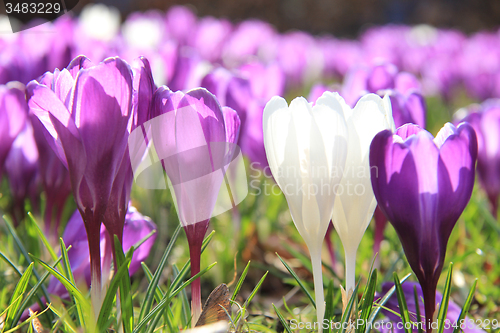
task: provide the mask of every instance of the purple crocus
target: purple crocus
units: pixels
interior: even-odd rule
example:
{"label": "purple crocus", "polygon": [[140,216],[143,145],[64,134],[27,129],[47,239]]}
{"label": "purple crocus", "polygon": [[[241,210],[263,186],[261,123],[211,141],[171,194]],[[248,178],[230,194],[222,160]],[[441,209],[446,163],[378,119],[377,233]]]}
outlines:
{"label": "purple crocus", "polygon": [[404,95],[408,94],[412,91],[421,92],[421,86],[418,80],[413,74],[405,72],[399,72],[397,67],[390,63],[382,63],[372,66],[368,66],[353,68],[346,76],[343,85],[343,93],[346,98],[346,102],[351,105],[354,105],[360,97],[367,93],[377,93],[382,90],[395,90]]}
{"label": "purple crocus", "polygon": [[197,49],[203,59],[205,59],[213,63],[221,61],[221,56],[224,44],[230,35],[232,29],[232,25],[228,20],[222,19],[217,19],[213,17],[206,17],[199,20],[192,42],[193,47]]}
{"label": "purple crocus", "polygon": [[0,177],[1,175],[4,164],[12,145],[17,136],[25,126],[28,113],[28,109],[25,98],[24,85],[17,82],[13,82],[6,85],[0,85]]}
{"label": "purple crocus", "polygon": [[[420,93],[412,88],[405,94],[396,89],[392,90],[383,90],[379,92],[383,94],[388,94],[391,102],[393,118],[394,118],[395,126],[398,127],[408,123],[412,123],[424,128],[426,124],[426,109],[425,100]],[[381,242],[384,237],[384,231],[387,224],[387,220],[385,216],[382,212],[378,206],[374,214],[375,225],[374,238],[374,253],[379,253]],[[375,263],[375,267],[378,267],[380,262],[380,255],[377,255]],[[398,74],[397,78],[402,76]],[[412,80],[410,77],[408,80]]]}
{"label": "purple crocus", "polygon": [[31,125],[28,121],[24,128],[19,134],[13,143],[5,163],[5,170],[9,183],[11,191],[13,203],[12,209],[14,220],[17,224],[24,218],[25,214],[24,206],[25,200],[29,198],[32,206],[32,211],[36,213],[39,209],[39,173],[38,162],[39,154],[35,142]]}
{"label": "purple crocus", "polygon": [[71,192],[71,184],[68,170],[60,160],[57,155],[50,146],[45,137],[45,128],[35,116],[31,115],[32,124],[34,137],[39,155],[38,159],[40,180],[46,197],[45,210],[44,217],[45,231],[47,235],[51,235],[53,240],[56,241],[58,237],[58,232],[61,216],[63,212],[64,205]]}
{"label": "purple crocus", "polygon": [[453,228],[469,200],[473,189],[477,154],[477,140],[473,129],[468,123],[463,123],[456,127],[448,122],[434,138],[430,133],[415,125],[409,124],[399,127],[395,134],[387,130],[375,135],[370,148],[370,158],[371,180],[375,196],[381,209],[394,227],[401,241],[408,261],[419,281],[423,291],[426,317],[428,321],[427,331],[431,332],[430,322],[435,310],[435,296],[437,283],[443,267],[448,239]]}
{"label": "purple crocus", "polygon": [[[186,233],[189,245],[191,262],[191,275],[193,276],[200,271],[200,263],[201,247],[217,198],[224,177],[224,173],[234,154],[239,133],[240,122],[237,113],[229,108],[222,108],[214,95],[202,88],[191,90],[185,94],[179,91],[173,92],[165,87],[161,87],[155,92],[152,118],[150,122],[153,142],[157,153],[168,176],[175,196],[176,209],[181,223]],[[192,285],[192,307],[193,317],[192,322],[195,324],[201,312],[201,301],[200,282],[198,278]]]}
{"label": "purple crocus", "polygon": [[[264,106],[263,99],[257,96],[252,84],[252,79],[247,79],[238,76],[223,68],[219,68],[206,75],[202,81],[201,86],[213,93],[217,98],[221,105],[229,107],[237,112],[241,123],[241,127],[238,144],[241,148],[243,154],[248,157],[255,166],[262,169],[268,165],[263,142],[262,118]],[[280,89],[271,83],[271,90]],[[266,71],[262,67],[261,71]]]}
{"label": "purple crocus", "polygon": [[[425,311],[422,300],[423,294],[421,286],[414,282],[404,282],[402,286],[403,291],[410,315],[411,320],[416,323],[417,319],[416,314],[416,306],[414,292],[414,288],[416,288],[419,302],[419,310],[423,321],[425,320],[424,311]],[[449,324],[443,331],[447,333],[452,333],[454,330],[453,324],[461,325],[456,321],[458,321],[461,311],[460,307],[450,299],[448,305],[448,309],[446,317]],[[386,333],[392,332],[395,333],[401,333],[405,332],[404,327],[399,316],[390,311],[384,309],[382,312],[387,316],[391,323],[391,325],[385,322],[383,327],[387,328],[392,326],[393,330],[385,329],[380,331]],[[385,305],[385,307],[397,313],[400,313],[399,306],[396,295],[394,293]],[[474,327],[472,328],[465,324],[463,327],[463,333],[480,333],[485,331]],[[382,285],[381,295],[386,294],[394,285],[394,283],[387,282]],[[438,304],[442,303],[443,296],[440,292],[436,292],[435,299]],[[418,332],[417,327],[415,324],[413,331]]]}
{"label": "purple crocus", "polygon": [[[39,81],[31,81],[27,87],[30,111],[35,115],[46,130],[45,135],[49,143],[69,171],[74,199],[85,223],[87,233],[91,263],[92,283],[92,298],[95,314],[99,312],[101,301],[101,266],[99,242],[99,234],[102,221],[107,224],[104,218],[109,202],[121,200],[110,196],[116,194],[114,182],[122,178],[123,163],[127,150],[127,142],[132,123],[133,76],[129,65],[119,58],[109,58],[94,66],[86,57],[76,57],[65,70],[45,74]],[[110,232],[116,228],[107,228]],[[117,235],[121,237],[121,230]]]}
{"label": "purple crocus", "polygon": [[497,218],[498,204],[498,198],[500,194],[500,100],[489,100],[480,105],[475,105],[468,108],[468,115],[462,120],[469,122],[475,130],[478,141],[478,155],[477,170],[479,179],[482,186],[486,192],[490,202],[492,214]]}
{"label": "purple crocus", "polygon": [[388,94],[391,101],[391,103],[395,125],[398,127],[408,123],[412,123],[424,128],[426,124],[426,107],[425,100],[421,93],[411,89],[407,94],[403,93],[398,90],[387,90],[383,92]]}

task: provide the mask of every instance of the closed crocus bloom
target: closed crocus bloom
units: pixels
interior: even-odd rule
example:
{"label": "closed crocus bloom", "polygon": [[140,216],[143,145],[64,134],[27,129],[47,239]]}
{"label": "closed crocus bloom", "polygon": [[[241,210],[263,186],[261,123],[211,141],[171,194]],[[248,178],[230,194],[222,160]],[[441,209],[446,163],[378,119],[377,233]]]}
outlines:
{"label": "closed crocus bloom", "polygon": [[5,170],[10,186],[13,202],[13,214],[14,220],[18,223],[24,218],[25,214],[24,206],[25,200],[29,198],[34,212],[38,211],[39,183],[39,169],[38,162],[39,154],[35,142],[31,125],[27,121],[25,127],[17,137],[13,143],[10,151],[5,163]]}
{"label": "closed crocus bloom", "polygon": [[99,312],[101,301],[101,267],[99,250],[99,232],[112,192],[113,184],[117,176],[121,177],[122,163],[127,149],[127,142],[132,122],[132,109],[133,81],[132,72],[127,63],[118,58],[109,58],[95,66],[85,57],[78,57],[65,69],[47,74],[39,80],[43,83],[32,81],[27,87],[30,110],[46,129],[45,135],[49,143],[69,171],[74,198],[85,223],[91,260],[92,282],[92,297],[95,314]]}
{"label": "closed crocus bloom", "polygon": [[[141,151],[129,147],[124,153],[121,163],[114,179],[105,215],[103,221],[108,231],[111,235],[117,235],[121,243],[124,223],[130,196],[133,179],[133,174],[131,161],[135,162],[142,158]],[[153,98],[153,94],[156,88],[153,80],[149,62],[143,56],[133,61],[131,65],[133,76],[132,118],[131,131],[140,126],[149,118],[152,106]],[[110,249],[113,254],[114,251],[114,238],[111,238],[111,245]]]}
{"label": "closed crocus bloom", "polygon": [[197,24],[197,18],[193,11],[187,7],[183,6],[173,6],[167,11],[165,19],[165,23],[167,27],[167,34],[181,45],[185,45],[192,37],[192,33],[195,31]]}
{"label": "closed crocus bloom", "polygon": [[362,97],[352,110],[341,97],[337,97],[344,110],[349,136],[346,164],[333,210],[332,222],[344,246],[346,271],[346,293],[353,291],[355,286],[355,263],[356,253],[362,237],[372,218],[376,205],[376,201],[372,190],[370,178],[369,151],[370,145],[374,136],[381,131],[387,129],[394,130],[394,125],[389,97],[381,98],[374,94],[369,94]]}
{"label": "closed crocus bloom", "polygon": [[28,109],[24,95],[24,84],[13,82],[6,85],[0,85],[0,175],[1,177],[3,167],[8,154],[14,141],[25,125],[28,113]]}
{"label": "closed crocus bloom", "polygon": [[[498,199],[500,192],[500,100],[489,100],[480,105],[471,106],[465,111],[469,114],[462,120],[471,124],[476,133],[478,141],[478,152],[477,171],[480,182],[487,194],[490,202],[492,214],[497,218],[498,203]],[[461,109],[456,114],[460,114]]]}
{"label": "closed crocus bloom", "polygon": [[60,160],[57,155],[50,146],[45,137],[45,129],[36,116],[30,114],[34,137],[39,154],[38,162],[39,166],[41,183],[46,195],[45,211],[44,216],[45,231],[47,235],[51,235],[55,242],[58,238],[58,229],[65,202],[71,193],[71,184],[68,170]]}
{"label": "closed crocus bloom", "polygon": [[380,207],[394,227],[400,239],[408,261],[419,281],[423,291],[426,317],[428,322],[427,331],[432,332],[430,325],[435,309],[435,300],[436,286],[443,266],[448,239],[453,228],[470,198],[473,189],[477,154],[477,140],[473,129],[468,123],[463,123],[456,127],[448,122],[434,138],[430,133],[413,124],[401,126],[394,135],[391,131],[384,131],[376,135],[370,147],[370,160],[372,187]]}
{"label": "closed crocus bloom", "polygon": [[344,114],[344,109],[337,94],[324,93],[313,106],[301,97],[294,99],[289,107],[283,97],[273,97],[265,106],[263,118],[264,143],[271,172],[286,198],[294,224],[308,247],[312,260],[318,322],[322,323],[325,309],[321,266],[321,250],[332,212],[337,187],[341,180],[341,171],[345,165],[348,143],[348,132]]}
{"label": "closed crocus bloom", "polygon": [[[378,92],[388,95],[391,101],[392,113],[394,119],[395,127],[399,127],[408,123],[412,123],[424,128],[426,124],[426,107],[425,100],[422,95],[413,88],[409,88],[409,90],[406,94],[397,88],[393,90],[385,90]],[[374,240],[374,247],[373,245],[374,254],[379,253],[381,241],[384,239],[384,231],[387,224],[387,220],[385,216],[379,208],[377,208],[374,214],[375,223]],[[405,80],[410,78],[408,76],[415,78],[410,74],[402,72],[397,77],[406,76]],[[380,259],[380,255],[377,255],[375,262],[375,267],[379,268]],[[411,81],[408,86],[411,86]]]}
{"label": "closed crocus bloom", "polygon": [[[153,142],[157,153],[168,176],[174,193],[177,212],[181,223],[186,233],[189,245],[191,261],[191,276],[197,274],[200,270],[201,245],[208,227],[209,220],[214,210],[220,188],[228,165],[232,160],[239,134],[240,121],[236,112],[229,108],[222,108],[214,95],[202,88],[195,89],[187,92],[173,92],[163,86],[155,92],[152,118],[150,122]],[[195,324],[201,312],[201,301],[200,280],[196,279],[191,286],[192,290],[192,323]]]}
{"label": "closed crocus bloom", "polygon": [[234,75],[228,70],[222,68],[218,68],[205,76],[201,85],[211,92],[215,94],[221,104],[233,109],[237,112],[241,123],[241,129],[238,144],[241,148],[242,153],[249,158],[253,166],[263,169],[267,166],[267,161],[264,148],[262,128],[262,117],[264,105],[259,98],[255,96],[250,80]]}
{"label": "closed crocus bloom", "polygon": [[231,32],[232,26],[228,20],[221,19],[217,19],[213,17],[204,17],[198,22],[192,43],[193,47],[195,47],[203,58],[213,63],[220,61],[223,47]]}
{"label": "closed crocus bloom", "polygon": [[254,61],[246,64],[240,67],[239,70],[244,77],[248,78],[252,91],[254,97],[262,101],[266,102],[274,96],[280,96],[284,94],[285,84],[285,75],[279,64],[276,62],[265,65],[263,63]]}
{"label": "closed crocus bloom", "polygon": [[425,100],[419,92],[412,90],[408,93],[404,94],[397,90],[387,90],[383,92],[389,96],[391,103],[393,116],[396,127],[399,127],[407,123],[412,123],[424,128],[426,124],[426,107]]}

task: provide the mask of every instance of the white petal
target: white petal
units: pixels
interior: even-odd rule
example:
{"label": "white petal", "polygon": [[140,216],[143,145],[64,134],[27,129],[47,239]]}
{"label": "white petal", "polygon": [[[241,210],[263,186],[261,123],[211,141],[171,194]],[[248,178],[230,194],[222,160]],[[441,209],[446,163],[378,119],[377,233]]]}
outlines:
{"label": "white petal", "polygon": [[278,181],[278,176],[279,166],[283,163],[285,151],[286,139],[288,135],[288,127],[291,117],[286,100],[278,96],[274,96],[266,105],[263,112],[263,125],[264,143],[266,154],[271,171],[276,180]]}

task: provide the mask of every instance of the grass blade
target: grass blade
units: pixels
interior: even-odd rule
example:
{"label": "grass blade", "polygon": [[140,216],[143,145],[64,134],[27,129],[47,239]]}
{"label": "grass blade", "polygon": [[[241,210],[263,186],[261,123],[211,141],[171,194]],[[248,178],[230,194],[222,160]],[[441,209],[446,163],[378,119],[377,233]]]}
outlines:
{"label": "grass blade", "polygon": [[417,328],[418,326],[418,333],[423,333],[423,328],[421,324],[422,323],[422,319],[421,317],[419,301],[417,289],[416,285],[414,285],[414,295],[416,311],[417,323],[418,323]]}
{"label": "grass blade", "polygon": [[340,333],[344,333],[348,328],[349,332],[353,329],[352,328],[353,322],[349,325],[345,325],[343,324],[349,321],[350,321],[352,310],[354,305],[356,301],[358,288],[359,286],[359,282],[358,282],[349,300],[344,313],[342,315],[341,319],[342,327],[340,331]]}
{"label": "grass blade", "polygon": [[[334,284],[332,278],[329,282],[325,301],[326,305],[325,306],[325,319],[331,320],[334,315]],[[331,330],[331,326],[329,329]]]}
{"label": "grass blade", "polygon": [[460,324],[466,317],[473,299],[478,279],[476,278],[470,290],[467,298],[463,308],[462,309],[459,317],[456,322],[458,324],[454,329],[453,333],[458,333],[462,330],[460,326]]}
{"label": "grass blade", "polygon": [[250,266],[250,262],[249,260],[239,279],[236,285],[232,295],[230,299],[232,300],[230,301],[235,301],[236,298],[240,290],[248,272]]}
{"label": "grass blade", "polygon": [[[38,225],[35,218],[31,212],[28,212],[28,216],[29,218],[28,220],[36,231],[38,236],[42,241],[42,242],[48,251],[53,261],[57,261],[58,256],[55,251],[51,245],[48,241],[45,235]],[[61,266],[60,269],[62,268]]]}
{"label": "grass blade", "polygon": [[[13,322],[18,322],[20,319],[25,308],[27,308],[28,304],[36,293],[37,293],[40,287],[44,282],[46,279],[50,274],[50,272],[46,272],[33,288],[29,292],[19,308],[14,318]],[[56,267],[60,262],[62,258],[63,257],[58,257],[53,267]],[[39,316],[40,314],[36,315]]]}
{"label": "grass blade", "polygon": [[112,308],[113,301],[115,297],[124,275],[128,274],[128,266],[131,259],[127,259],[119,268],[112,280],[107,291],[101,307],[97,321],[97,326],[100,332],[106,332],[107,328],[107,324]]}
{"label": "grass blade", "polygon": [[411,328],[411,322],[408,309],[403,290],[402,289],[401,284],[397,275],[395,271],[394,274],[394,278],[396,290],[397,297],[399,305],[401,317],[405,332],[408,333],[412,333]]}
{"label": "grass blade", "polygon": [[276,307],[273,303],[273,307],[277,315],[286,331],[286,332],[290,333],[294,333],[293,332],[288,324],[288,322],[287,321]]}
{"label": "grass blade", "polygon": [[[172,293],[167,294],[160,303],[158,303],[156,307],[151,310],[138,324],[134,329],[132,333],[136,333],[140,332],[145,325],[154,317],[158,314],[161,315],[160,311],[166,306],[170,303],[171,299],[175,297],[179,292],[190,284],[196,279],[204,274],[216,265],[216,262],[215,262],[198,273],[182,284],[179,288],[175,289]],[[169,291],[173,289],[171,287]]]}
{"label": "grass blade", "polygon": [[[394,285],[380,300],[373,310],[370,316],[366,325],[367,329],[366,328],[365,333],[369,333],[370,329],[371,328],[373,323],[381,309],[393,295],[396,289]],[[401,283],[407,280],[411,275],[411,272],[404,277],[400,280],[402,282]]]}
{"label": "grass blade", "polygon": [[114,235],[115,255],[117,266],[120,267],[126,265],[126,274],[123,274],[121,278],[118,280],[120,297],[121,313],[122,318],[123,326],[125,333],[129,333],[132,331],[134,323],[132,298],[130,278],[127,261],[130,263],[134,252],[134,246],[131,247],[127,254],[127,258],[125,257],[121,243],[116,235]]}
{"label": "grass blade", "polygon": [[360,318],[363,323],[360,328],[361,333],[365,331],[367,320],[371,313],[373,307],[373,303],[375,294],[375,290],[377,282],[377,269],[374,269],[371,273],[368,286],[365,288],[362,299],[361,310],[361,314]]}
{"label": "grass blade", "polygon": [[151,309],[155,294],[155,290],[158,285],[161,275],[167,262],[169,256],[171,252],[181,230],[181,226],[180,223],[175,230],[173,235],[159,263],[151,282],[148,286],[146,293],[145,298],[141,307],[140,312],[138,319],[139,323],[143,320],[146,315]]}
{"label": "grass blade", "polygon": [[[68,249],[67,248],[62,237],[59,239],[60,243],[61,254],[63,259],[63,271],[65,276],[72,284],[76,286],[69,259],[68,252],[67,254]],[[85,324],[83,312],[81,306],[74,296],[70,292],[70,296],[76,308],[78,322],[82,326],[86,325]]]}
{"label": "grass blade", "polygon": [[10,303],[11,304],[6,316],[4,327],[9,330],[16,326],[17,322],[14,322],[14,318],[21,304],[23,295],[25,293],[28,286],[28,283],[32,275],[33,269],[34,264],[32,262],[21,277],[14,290]]}
{"label": "grass blade", "polygon": [[86,312],[90,311],[90,304],[87,300],[74,284],[73,284],[64,276],[59,272],[46,263],[42,260],[32,256],[31,258],[36,262],[42,266],[47,270],[63,284],[70,294],[72,294],[76,299],[82,306],[82,310]]}
{"label": "grass blade", "polygon": [[438,315],[437,319],[439,324],[437,333],[443,333],[446,320],[446,318],[451,291],[451,283],[453,268],[453,263],[450,263],[448,270],[447,277],[444,290],[442,301],[439,308]]}
{"label": "grass blade", "polygon": [[316,304],[314,300],[314,299],[310,293],[306,288],[305,285],[300,279],[289,265],[280,257],[278,253],[276,253],[276,254],[280,260],[293,277],[297,282],[299,286],[303,291],[309,299],[312,305],[316,308]]}
{"label": "grass blade", "polygon": [[[12,224],[11,220],[7,215],[3,215],[3,218],[6,224],[8,230],[10,234],[13,238],[19,250],[28,263],[30,264],[33,262],[30,256],[24,247],[15,230]],[[43,295],[47,301],[48,302],[50,302],[50,297],[44,285],[41,286]],[[33,273],[38,280],[40,280],[40,277],[36,270],[33,270]]]}

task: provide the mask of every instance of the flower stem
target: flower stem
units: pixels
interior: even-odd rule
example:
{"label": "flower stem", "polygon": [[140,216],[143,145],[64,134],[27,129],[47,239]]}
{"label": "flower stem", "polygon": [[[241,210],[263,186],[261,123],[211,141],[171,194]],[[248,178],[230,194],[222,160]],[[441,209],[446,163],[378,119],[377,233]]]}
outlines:
{"label": "flower stem", "polygon": [[[189,225],[183,227],[187,236],[190,254],[191,270],[191,277],[192,277],[200,272],[201,248],[205,234],[208,228],[209,219]],[[191,303],[192,319],[192,327],[194,327],[202,311],[200,278],[198,278],[191,283],[191,295],[192,299]]]}
{"label": "flower stem", "polygon": [[349,295],[353,290],[354,292],[355,284],[355,273],[356,257],[357,249],[353,250],[345,249],[345,270],[346,290],[346,294]]}
{"label": "flower stem", "polygon": [[325,309],[324,293],[323,286],[322,269],[321,252],[321,248],[322,242],[319,242],[320,246],[309,247],[313,272],[316,308],[317,314],[318,332],[322,333],[322,326],[324,317]]}
{"label": "flower stem", "polygon": [[91,272],[91,300],[94,312],[95,317],[95,321],[97,321],[101,306],[102,285],[101,276],[101,267],[100,244],[100,236],[99,229],[97,229],[98,232],[94,234],[90,232],[89,227],[87,230],[88,235],[89,247],[90,258]]}
{"label": "flower stem", "polygon": [[333,229],[333,225],[330,223],[326,234],[325,239],[328,251],[330,258],[332,270],[335,271],[336,261],[335,251],[333,245],[331,238],[331,234]]}
{"label": "flower stem", "polygon": [[421,284],[423,294],[425,311],[426,327],[426,333],[432,333],[432,323],[434,319],[434,314],[436,306],[436,287],[435,283],[434,286],[426,284]]}
{"label": "flower stem", "polygon": [[497,219],[498,211],[498,196],[496,195],[488,195],[488,198],[490,202],[490,205],[491,213],[495,219]]}
{"label": "flower stem", "polygon": [[375,222],[374,238],[374,242],[373,249],[374,255],[377,254],[377,256],[374,264],[374,268],[380,268],[380,249],[381,243],[384,238],[384,231],[386,227],[388,221],[383,212],[377,207],[374,214]]}

